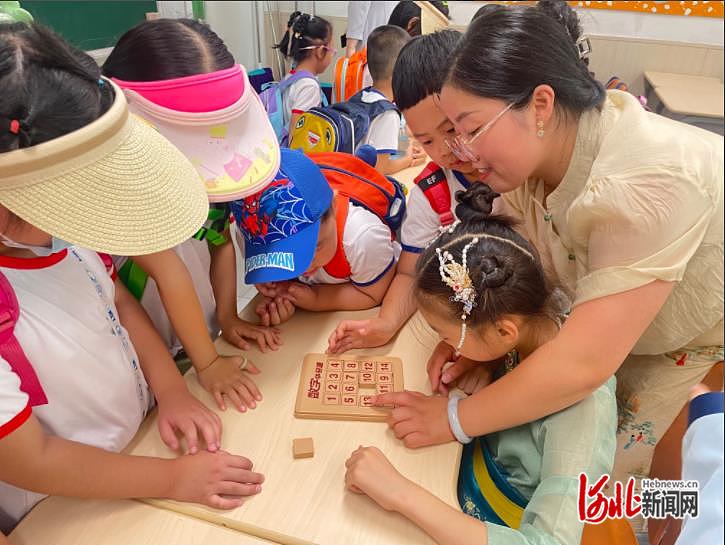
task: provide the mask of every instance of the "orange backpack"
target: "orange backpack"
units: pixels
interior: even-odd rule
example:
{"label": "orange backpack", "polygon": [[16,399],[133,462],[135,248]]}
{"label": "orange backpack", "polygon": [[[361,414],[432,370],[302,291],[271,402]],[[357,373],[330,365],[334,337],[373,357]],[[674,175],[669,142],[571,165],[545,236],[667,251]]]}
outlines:
{"label": "orange backpack", "polygon": [[335,192],[335,200],[338,246],[335,256],[323,269],[334,278],[346,278],[350,276],[351,269],[343,248],[343,236],[350,204],[361,206],[379,217],[390,228],[393,238],[401,225],[405,212],[406,206],[404,190],[399,182],[380,173],[365,161],[353,155],[337,152],[324,152],[307,155],[320,169],[330,186]]}
{"label": "orange backpack", "polygon": [[366,47],[349,57],[343,57],[336,62],[335,69],[335,75],[333,91],[333,103],[344,102],[363,89],[363,77],[365,68],[367,64],[367,58]]}

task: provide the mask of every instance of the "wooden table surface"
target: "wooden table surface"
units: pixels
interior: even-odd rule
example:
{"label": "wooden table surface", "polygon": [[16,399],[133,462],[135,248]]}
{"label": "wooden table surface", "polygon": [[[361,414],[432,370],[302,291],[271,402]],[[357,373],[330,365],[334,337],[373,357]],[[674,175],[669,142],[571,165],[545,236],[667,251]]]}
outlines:
{"label": "wooden table surface", "polygon": [[653,71],[645,71],[644,74],[646,80],[655,88],[663,86],[670,87],[684,87],[693,90],[704,88],[717,88],[723,84],[717,77],[687,75]]}
{"label": "wooden table surface", "polygon": [[[265,476],[262,493],[250,499],[238,509],[223,511],[192,505],[193,516],[226,524],[250,524],[319,545],[366,544],[404,545],[433,543],[424,533],[401,516],[384,511],[365,497],[344,490],[345,460],[358,445],[373,445],[379,447],[402,473],[433,492],[450,504],[456,506],[456,483],[460,446],[456,443],[413,450],[405,448],[394,436],[385,423],[369,422],[296,419],[293,414],[301,363],[306,353],[325,351],[329,334],[340,319],[375,315],[377,309],[355,313],[348,312],[318,313],[299,312],[282,326],[284,345],[278,352],[263,354],[253,351],[250,356],[262,371],[255,379],[265,398],[256,409],[242,414],[233,409],[219,413],[223,422],[222,447],[226,450],[247,456]],[[438,339],[417,314],[390,345],[376,349],[350,352],[377,355],[389,354],[403,358],[405,388],[429,392],[425,364]],[[172,455],[160,440],[153,417],[147,420],[129,448],[133,454],[167,457]],[[298,437],[313,437],[315,452],[313,458],[295,460],[292,456],[292,440]],[[191,391],[212,407],[212,398],[198,384],[193,374],[187,374],[186,379]],[[159,505],[189,513],[188,505],[164,500]],[[230,354],[240,352],[220,339],[218,346],[221,353]]]}
{"label": "wooden table surface", "polygon": [[223,527],[131,500],[86,500],[57,497],[49,497],[42,501],[27,515],[10,536],[11,545],[228,545],[269,545],[269,541],[254,538]]}
{"label": "wooden table surface", "polygon": [[724,115],[723,100],[725,89],[722,83],[717,85],[710,85],[698,90],[677,86],[661,86],[654,89],[655,93],[667,110],[675,114],[689,116],[695,116],[718,119],[723,119]]}

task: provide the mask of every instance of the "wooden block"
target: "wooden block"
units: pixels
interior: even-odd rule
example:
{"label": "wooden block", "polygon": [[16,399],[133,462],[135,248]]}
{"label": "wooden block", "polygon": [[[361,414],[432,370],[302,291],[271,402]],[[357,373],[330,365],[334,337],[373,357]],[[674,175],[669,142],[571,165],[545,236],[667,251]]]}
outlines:
{"label": "wooden block", "polygon": [[356,406],[357,404],[357,397],[355,396],[343,396],[342,399],[342,405],[349,406]]}
{"label": "wooden block", "polygon": [[354,372],[359,371],[359,366],[360,368],[359,362],[355,361],[345,361],[344,364],[344,370]]}
{"label": "wooden block", "polygon": [[378,373],[377,376],[377,383],[380,384],[392,384],[392,374],[390,373]]}
{"label": "wooden block", "polygon": [[358,392],[358,384],[350,382],[351,383],[343,383],[342,388],[342,394],[346,396],[357,396]]}
{"label": "wooden block", "polygon": [[338,371],[331,371],[327,373],[326,378],[326,382],[340,382],[342,374]]}
{"label": "wooden block", "polygon": [[362,407],[369,407],[373,406],[371,401],[373,396],[371,395],[364,394],[359,396],[359,405]]}
{"label": "wooden block", "polygon": [[371,386],[375,384],[375,374],[371,372],[361,372],[360,377],[359,384],[362,386]]}
{"label": "wooden block", "polygon": [[339,360],[328,360],[327,363],[327,368],[332,371],[341,371],[342,369],[342,362]]}
{"label": "wooden block", "polygon": [[334,393],[326,393],[324,397],[323,402],[325,405],[339,405],[340,403],[340,394]]}
{"label": "wooden block", "polygon": [[308,458],[314,456],[314,449],[313,440],[310,436],[305,438],[299,438],[293,439],[293,458],[297,459],[300,458]]}
{"label": "wooden block", "polygon": [[384,384],[378,383],[376,389],[377,393],[379,394],[388,393],[392,391],[392,386],[389,384]]}
{"label": "wooden block", "polygon": [[338,382],[327,382],[325,386],[325,392],[328,393],[339,393],[340,391],[340,383]]}
{"label": "wooden block", "polygon": [[376,368],[375,367],[375,363],[372,361],[363,361],[362,364],[362,371],[373,372],[375,372]]}
{"label": "wooden block", "polygon": [[377,362],[377,372],[380,373],[391,373],[392,371],[392,366],[390,362]]}
{"label": "wooden block", "polygon": [[343,375],[342,382],[353,382],[357,384],[359,380],[359,374],[355,372],[344,372]]}

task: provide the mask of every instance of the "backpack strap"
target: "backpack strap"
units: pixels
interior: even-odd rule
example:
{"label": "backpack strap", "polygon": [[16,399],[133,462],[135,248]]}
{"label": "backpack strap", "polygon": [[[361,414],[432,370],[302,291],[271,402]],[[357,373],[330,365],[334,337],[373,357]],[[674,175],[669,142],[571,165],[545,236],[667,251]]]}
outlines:
{"label": "backpack strap", "polygon": [[421,190],[429,202],[430,206],[438,215],[442,226],[446,226],[452,224],[455,218],[451,209],[451,196],[445,173],[441,167],[434,162],[430,162],[415,179],[415,183]]}
{"label": "backpack strap", "polygon": [[0,271],[0,356],[7,361],[13,372],[17,374],[20,379],[20,389],[29,396],[29,402],[31,406],[37,406],[47,404],[48,400],[36,373],[14,334],[14,330],[19,314],[19,305],[14,291],[6,276]]}
{"label": "backpack strap", "polygon": [[370,121],[387,111],[394,110],[400,115],[400,113],[396,105],[386,98],[382,98],[379,100],[372,102],[366,102],[362,100],[363,93],[369,92],[372,93],[379,93],[372,87],[368,87],[363,89],[350,98],[348,102],[361,105],[366,108]]}
{"label": "backpack strap", "polygon": [[350,204],[348,197],[337,194],[334,201],[335,205],[337,236],[337,249],[333,258],[328,264],[324,266],[324,270],[331,276],[335,278],[346,279],[351,275],[351,268],[346,256],[343,244],[343,237]]}

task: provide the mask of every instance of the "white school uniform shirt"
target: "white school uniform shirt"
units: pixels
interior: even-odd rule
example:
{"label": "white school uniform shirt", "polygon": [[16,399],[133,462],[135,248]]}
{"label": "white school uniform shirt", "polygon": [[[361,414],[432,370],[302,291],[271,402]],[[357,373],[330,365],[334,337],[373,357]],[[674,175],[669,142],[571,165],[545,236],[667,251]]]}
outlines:
{"label": "white school uniform shirt", "polygon": [[[107,267],[96,252],[78,248],[71,248],[49,256],[25,259],[0,256],[0,270],[7,278],[17,297],[20,311],[14,334],[36,373],[48,400],[48,404],[31,407],[27,394],[20,390],[20,380],[7,361],[0,357],[0,440],[11,434],[26,422],[32,413],[40,422],[46,433],[115,452],[122,450],[134,436],[152,403],[152,398],[127,331],[120,323],[114,301],[114,270],[109,258]],[[44,496],[0,482],[0,530],[8,530]]]}
{"label": "white school uniform shirt", "polygon": [[299,280],[308,284],[340,284],[350,282],[355,285],[362,287],[372,285],[385,275],[396,262],[400,254],[400,245],[391,239],[390,229],[382,222],[378,216],[363,208],[350,203],[349,210],[343,234],[343,248],[351,269],[351,274],[349,278],[343,279],[331,276],[322,268],[307,276],[300,277]]}
{"label": "white school uniform shirt", "polygon": [[[207,241],[192,238],[173,248],[174,252],[180,257],[190,274],[195,290],[200,302],[207,329],[212,339],[218,335],[220,328],[216,318],[216,304],[210,278],[211,257]],[[183,347],[175,332],[162,301],[156,284],[153,278],[149,277],[141,299],[141,303],[154,324],[155,328],[166,344],[171,354],[175,356]],[[115,255],[113,259],[117,269],[121,268],[128,258]]]}
{"label": "white school uniform shirt", "polygon": [[[389,110],[379,115],[371,122],[367,133],[363,139],[357,144],[356,151],[361,146],[367,144],[375,148],[378,154],[395,154],[398,150],[398,143],[401,127],[401,115],[395,110]],[[361,100],[366,103],[374,103],[381,100],[387,100],[385,95],[372,88],[363,92]]]}
{"label": "white school uniform shirt", "polygon": [[[304,77],[291,84],[282,94],[282,98],[284,109],[283,114],[284,126],[289,127],[291,120],[293,114],[299,114],[309,110],[314,107],[321,106],[322,101],[321,96],[322,91],[317,77]],[[289,78],[292,74],[288,74],[285,79]]]}
{"label": "white school uniform shirt", "polygon": [[[427,247],[429,243],[439,235],[439,229],[441,225],[439,216],[432,208],[427,198],[419,186],[415,183],[410,190],[406,208],[406,213],[401,230],[401,242],[403,251],[419,254]],[[455,197],[456,191],[464,191],[471,185],[461,173],[450,169],[443,169],[451,197],[451,210],[455,217],[455,209],[457,202]]]}

